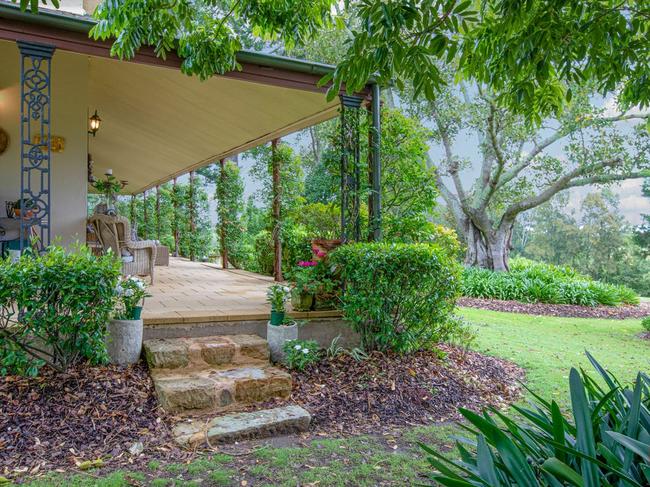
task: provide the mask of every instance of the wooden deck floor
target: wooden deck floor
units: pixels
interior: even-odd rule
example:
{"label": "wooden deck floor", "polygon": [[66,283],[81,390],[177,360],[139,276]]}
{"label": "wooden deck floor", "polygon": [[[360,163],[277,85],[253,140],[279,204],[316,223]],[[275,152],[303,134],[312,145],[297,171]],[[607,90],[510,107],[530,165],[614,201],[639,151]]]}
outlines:
{"label": "wooden deck floor", "polygon": [[[160,266],[155,268],[155,284],[148,289],[152,296],[146,299],[143,315],[146,324],[190,323],[212,321],[239,321],[268,319],[270,307],[266,302],[266,289],[273,281],[272,277],[264,276],[241,270],[223,270],[214,264],[193,262],[182,258],[171,258],[169,267]],[[335,316],[341,316],[339,311],[321,311],[323,312],[291,313],[298,318],[309,318]]]}

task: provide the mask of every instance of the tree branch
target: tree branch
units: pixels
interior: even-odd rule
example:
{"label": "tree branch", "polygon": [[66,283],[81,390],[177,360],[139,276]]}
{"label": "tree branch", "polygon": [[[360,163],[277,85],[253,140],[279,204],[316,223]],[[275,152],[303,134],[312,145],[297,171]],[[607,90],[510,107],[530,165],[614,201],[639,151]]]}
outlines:
{"label": "tree branch", "polygon": [[[536,195],[512,204],[507,208],[502,217],[499,226],[505,223],[512,222],[518,214],[543,204],[559,192],[573,186],[571,182],[584,175],[588,172],[595,171],[615,166],[622,162],[618,157],[595,165],[578,167],[557,179],[554,183],[541,192]],[[603,175],[601,176],[593,176],[590,178],[604,178],[609,177],[613,181],[617,175]],[[626,179],[622,177],[619,179]]]}
{"label": "tree branch", "polygon": [[572,130],[568,130],[561,127],[551,135],[538,144],[536,144],[534,149],[528,156],[524,158],[510,170],[504,173],[497,187],[499,189],[512,180],[524,169],[531,163],[534,158],[547,148],[580,128],[586,128],[591,126],[598,122],[618,122],[638,119],[639,120],[650,119],[650,113],[644,114],[621,114],[616,116],[606,117],[599,117],[591,119],[590,122],[583,125]]}
{"label": "tree branch", "polygon": [[595,176],[586,178],[574,179],[567,187],[579,187],[594,184],[603,184],[630,179],[650,178],[650,169],[636,172],[624,174],[619,174]]}

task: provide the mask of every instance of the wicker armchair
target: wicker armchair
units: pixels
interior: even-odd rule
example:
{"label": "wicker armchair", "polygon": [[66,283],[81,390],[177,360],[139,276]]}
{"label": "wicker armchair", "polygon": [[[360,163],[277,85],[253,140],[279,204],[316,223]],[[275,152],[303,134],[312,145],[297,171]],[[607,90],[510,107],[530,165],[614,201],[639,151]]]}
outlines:
{"label": "wicker armchair", "polygon": [[156,244],[154,240],[138,241],[131,240],[130,222],[125,217],[94,214],[89,218],[89,222],[94,228],[99,241],[105,252],[112,248],[113,253],[122,260],[122,274],[129,275],[150,276],[152,285],[154,281],[154,268],[157,250]]}

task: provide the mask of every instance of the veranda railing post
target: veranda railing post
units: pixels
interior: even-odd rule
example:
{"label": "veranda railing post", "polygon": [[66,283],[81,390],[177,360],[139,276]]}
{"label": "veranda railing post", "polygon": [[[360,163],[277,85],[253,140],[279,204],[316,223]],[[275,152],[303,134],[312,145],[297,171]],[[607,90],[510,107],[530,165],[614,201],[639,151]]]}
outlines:
{"label": "veranda railing post", "polygon": [[[33,245],[40,251],[44,251],[50,243],[51,231],[51,135],[50,131],[51,109],[51,65],[55,46],[22,41],[17,41],[21,59],[20,76],[20,223],[19,248],[22,253],[27,246]],[[31,235],[35,235],[36,239],[31,242]]]}
{"label": "veranda railing post", "polygon": [[135,228],[136,222],[136,199],[135,195],[132,194],[130,200],[130,222],[131,228]]}
{"label": "veranda railing post", "polygon": [[191,235],[190,242],[190,259],[192,262],[196,260],[194,241],[196,228],[195,223],[195,197],[194,192],[195,176],[195,172],[191,170],[190,175],[189,200],[189,212],[190,234]]}
{"label": "veranda railing post", "polygon": [[142,194],[143,198],[143,237],[146,241],[148,238],[148,221],[147,200],[147,193],[145,189]]}
{"label": "veranda railing post", "polygon": [[274,277],[277,282],[283,281],[282,268],[282,253],[281,230],[281,199],[282,195],[281,174],[281,161],[278,155],[278,147],[279,139],[275,139],[271,142],[272,160],[272,211],[273,229],[272,233],[274,245]]}
{"label": "veranda railing post", "polygon": [[161,238],[161,223],[160,212],[161,208],[160,193],[160,187],[158,184],[156,187],[156,237],[159,242]]}
{"label": "veranda railing post", "polygon": [[[228,252],[226,240],[226,223],[225,218],[226,214],[226,210],[224,207],[223,200],[221,200],[219,209],[220,215],[220,243],[221,251],[222,269],[228,269]],[[225,187],[226,183],[225,163],[225,159],[219,159],[220,169],[220,183],[223,191],[226,191]]]}
{"label": "veranda railing post", "polygon": [[173,179],[173,217],[172,222],[173,230],[174,248],[173,255],[178,258],[179,254],[179,236],[178,213],[178,198],[177,179],[175,176]]}
{"label": "veranda railing post", "polygon": [[341,159],[340,163],[341,181],[341,239],[344,243],[350,240],[357,241],[361,240],[360,227],[360,194],[361,190],[360,175],[359,112],[364,98],[356,95],[347,95],[343,94],[339,96],[341,101],[340,116]]}
{"label": "veranda railing post", "polygon": [[376,83],[372,85],[372,126],[371,130],[372,138],[372,146],[368,148],[372,156],[372,182],[371,186],[372,202],[372,214],[371,225],[373,233],[373,241],[380,241],[382,237],[381,193],[381,93],[379,85]]}

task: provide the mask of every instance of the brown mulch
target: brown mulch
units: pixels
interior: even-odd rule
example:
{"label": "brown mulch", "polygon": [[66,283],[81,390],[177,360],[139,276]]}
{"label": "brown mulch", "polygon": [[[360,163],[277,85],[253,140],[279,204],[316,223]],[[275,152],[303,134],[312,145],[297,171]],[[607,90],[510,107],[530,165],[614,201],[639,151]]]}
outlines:
{"label": "brown mulch", "polygon": [[521,391],[519,382],[524,378],[523,369],[507,361],[447,346],[440,346],[446,356],[442,358],[434,352],[421,352],[404,356],[392,354],[373,353],[368,360],[358,362],[345,354],[310,366],[303,371],[293,373],[294,385],[291,400],[308,410],[312,416],[312,429],[330,434],[378,433],[403,427],[459,419],[458,407],[479,410],[489,405],[502,407],[518,399]]}
{"label": "brown mulch", "polygon": [[153,389],[153,385],[144,366],[138,365],[130,368],[78,366],[63,374],[44,368],[38,378],[27,378],[12,376],[0,377],[0,475],[22,472],[34,474],[40,471],[55,469],[69,470],[86,461],[101,459],[113,466],[138,463],[140,456],[129,453],[129,449],[135,442],[142,442],[146,452],[173,453],[175,449],[162,412],[158,408]]}
{"label": "brown mulch", "polygon": [[650,315],[650,305],[643,303],[637,306],[629,305],[615,307],[602,305],[593,307],[585,306],[561,304],[529,303],[514,301],[463,297],[457,300],[458,306],[498,311],[547,316],[566,317],[616,319],[642,318]]}
{"label": "brown mulch", "polygon": [[650,341],[650,331],[642,333],[639,336],[639,338]]}

